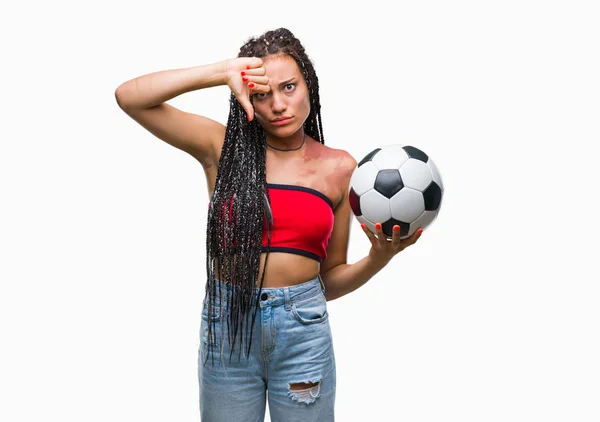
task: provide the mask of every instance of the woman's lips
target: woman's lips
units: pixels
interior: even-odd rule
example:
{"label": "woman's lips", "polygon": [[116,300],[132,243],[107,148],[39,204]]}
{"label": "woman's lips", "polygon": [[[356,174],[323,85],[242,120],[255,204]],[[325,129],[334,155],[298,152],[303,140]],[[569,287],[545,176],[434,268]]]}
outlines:
{"label": "woman's lips", "polygon": [[271,124],[277,126],[279,126],[284,125],[288,123],[292,120],[291,116],[290,118],[286,118],[281,120],[276,121],[272,121]]}

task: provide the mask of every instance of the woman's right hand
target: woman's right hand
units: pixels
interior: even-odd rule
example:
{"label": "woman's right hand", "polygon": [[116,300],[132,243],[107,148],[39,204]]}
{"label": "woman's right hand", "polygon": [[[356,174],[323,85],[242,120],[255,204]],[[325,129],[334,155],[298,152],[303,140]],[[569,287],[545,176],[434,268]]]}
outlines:
{"label": "woman's right hand", "polygon": [[249,99],[250,95],[260,93],[266,93],[270,91],[266,74],[266,70],[263,64],[263,60],[256,57],[241,57],[228,60],[225,63],[227,84],[232,92],[245,110],[249,121],[253,120],[254,116],[254,109]]}

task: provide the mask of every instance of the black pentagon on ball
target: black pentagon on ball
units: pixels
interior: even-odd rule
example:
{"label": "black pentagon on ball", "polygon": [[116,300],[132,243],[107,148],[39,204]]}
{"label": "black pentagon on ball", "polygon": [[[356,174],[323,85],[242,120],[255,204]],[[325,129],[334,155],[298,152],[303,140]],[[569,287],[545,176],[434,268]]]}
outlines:
{"label": "black pentagon on ball", "polygon": [[361,216],[362,214],[360,207],[360,199],[358,195],[356,193],[352,187],[349,192],[349,200],[351,208],[353,212],[356,216]]}
{"label": "black pentagon on ball", "polygon": [[376,179],[374,185],[374,189],[389,199],[402,189],[404,187],[399,171],[396,169],[387,169],[385,170],[380,170],[377,174]]}
{"label": "black pentagon on ball", "polygon": [[406,236],[409,230],[410,224],[391,218],[382,224],[382,230],[386,236],[390,238],[392,237],[393,227],[395,225],[400,225],[400,236]]}
{"label": "black pentagon on ball", "polygon": [[382,149],[380,148],[376,148],[376,149],[367,154],[358,164],[357,167],[359,167],[363,165],[365,163],[372,160],[372,159],[376,154],[378,152]]}
{"label": "black pentagon on ball", "polygon": [[442,197],[442,191],[440,187],[433,181],[423,192],[424,201],[425,205],[425,210],[430,211],[434,211],[438,209],[440,205]]}
{"label": "black pentagon on ball", "polygon": [[410,158],[412,158],[425,162],[426,164],[428,160],[428,156],[422,151],[415,147],[411,146],[403,146],[404,151],[405,151]]}

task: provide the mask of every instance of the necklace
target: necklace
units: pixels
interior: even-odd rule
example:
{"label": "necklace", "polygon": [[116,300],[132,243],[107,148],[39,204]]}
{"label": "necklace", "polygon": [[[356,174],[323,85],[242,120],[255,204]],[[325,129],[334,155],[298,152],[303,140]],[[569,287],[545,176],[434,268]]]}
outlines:
{"label": "necklace", "polygon": [[299,150],[304,144],[305,142],[306,137],[306,133],[305,131],[302,143],[297,148],[289,149],[282,149],[275,147],[271,145],[267,142],[265,140],[266,145],[273,149],[280,151],[286,152]]}

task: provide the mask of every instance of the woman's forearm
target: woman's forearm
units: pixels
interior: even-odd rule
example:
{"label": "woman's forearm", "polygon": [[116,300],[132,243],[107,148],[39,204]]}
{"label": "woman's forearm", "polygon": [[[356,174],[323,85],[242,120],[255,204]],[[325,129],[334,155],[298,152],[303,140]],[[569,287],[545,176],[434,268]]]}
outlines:
{"label": "woman's forearm", "polygon": [[138,77],[123,83],[115,91],[116,98],[121,108],[150,108],[163,103],[186,92],[226,84],[226,60],[216,63],[186,68],[159,71]]}
{"label": "woman's forearm", "polygon": [[354,264],[341,264],[320,275],[325,285],[325,295],[327,300],[330,301],[345,295],[357,289],[363,285],[382,269],[387,263],[376,261],[369,255]]}

